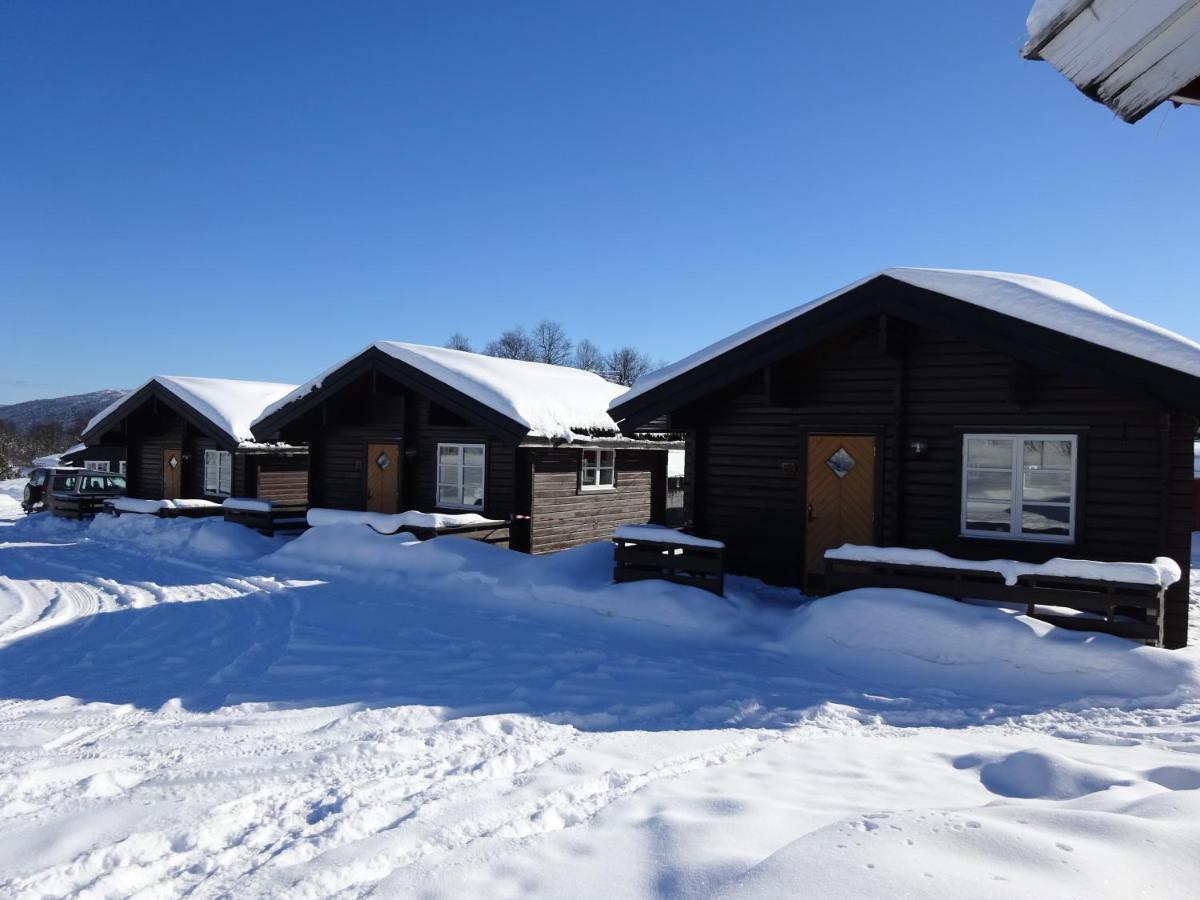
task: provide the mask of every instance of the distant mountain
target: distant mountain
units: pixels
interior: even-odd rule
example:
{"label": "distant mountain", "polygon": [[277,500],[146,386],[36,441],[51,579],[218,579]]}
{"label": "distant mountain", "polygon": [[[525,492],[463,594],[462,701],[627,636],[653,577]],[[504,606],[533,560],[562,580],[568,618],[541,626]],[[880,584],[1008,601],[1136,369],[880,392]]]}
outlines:
{"label": "distant mountain", "polygon": [[126,394],[127,390],[107,389],[83,394],[27,401],[0,407],[0,420],[7,421],[23,432],[35,425],[50,422],[69,430],[82,424],[102,409]]}

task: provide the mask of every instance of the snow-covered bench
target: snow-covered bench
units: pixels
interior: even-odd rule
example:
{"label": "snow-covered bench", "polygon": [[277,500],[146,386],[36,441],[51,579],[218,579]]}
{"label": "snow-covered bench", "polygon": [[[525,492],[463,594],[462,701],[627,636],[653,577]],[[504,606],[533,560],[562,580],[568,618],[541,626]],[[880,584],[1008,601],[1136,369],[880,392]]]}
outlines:
{"label": "snow-covered bench", "polygon": [[658,579],[701,588],[723,597],[724,591],[723,543],[657,525],[619,525],[614,532],[614,582],[625,582],[650,579]]}
{"label": "snow-covered bench", "polygon": [[230,497],[222,503],[223,514],[226,521],[252,528],[267,536],[273,536],[278,533],[293,533],[305,530],[308,526],[306,518],[307,504],[303,502],[297,503],[285,503],[255,498]]}
{"label": "snow-covered bench", "polygon": [[1177,563],[1163,556],[1151,563],[1094,561],[1057,558],[1038,565],[1011,560],[959,560],[933,550],[848,545],[825,552],[827,564],[826,587],[835,592],[864,587],[900,588],[944,595],[960,600],[987,600],[1025,607],[1026,615],[1067,628],[1103,632],[1161,646],[1166,589],[1182,577]]}
{"label": "snow-covered bench", "polygon": [[360,524],[368,526],[380,534],[389,535],[402,533],[414,535],[419,541],[441,536],[459,536],[505,546],[509,543],[511,523],[507,520],[490,519],[476,513],[429,513],[413,510],[395,514],[320,508],[312,508],[307,511],[307,522],[312,528],[327,525]]}
{"label": "snow-covered bench", "polygon": [[106,500],[104,504],[104,512],[117,516],[125,514],[144,515],[151,515],[163,518],[199,518],[222,515],[221,503],[195,498],[168,499],[151,500],[129,497],[117,497]]}

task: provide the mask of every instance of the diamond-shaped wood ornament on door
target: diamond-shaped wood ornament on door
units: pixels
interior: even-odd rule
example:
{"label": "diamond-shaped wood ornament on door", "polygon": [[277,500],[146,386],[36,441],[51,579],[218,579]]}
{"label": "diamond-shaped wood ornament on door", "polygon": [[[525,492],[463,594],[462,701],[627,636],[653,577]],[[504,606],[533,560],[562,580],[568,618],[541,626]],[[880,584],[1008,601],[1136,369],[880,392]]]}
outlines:
{"label": "diamond-shaped wood ornament on door", "polygon": [[840,479],[844,478],[855,465],[857,461],[843,448],[839,448],[825,463],[835,475]]}
{"label": "diamond-shaped wood ornament on door", "polygon": [[389,456],[385,453],[380,453],[375,460],[376,464],[381,470],[385,470],[390,466],[391,462]]}
{"label": "diamond-shaped wood ornament on door", "polygon": [[178,458],[175,456],[171,456],[168,463],[172,470],[176,469],[179,464]]}

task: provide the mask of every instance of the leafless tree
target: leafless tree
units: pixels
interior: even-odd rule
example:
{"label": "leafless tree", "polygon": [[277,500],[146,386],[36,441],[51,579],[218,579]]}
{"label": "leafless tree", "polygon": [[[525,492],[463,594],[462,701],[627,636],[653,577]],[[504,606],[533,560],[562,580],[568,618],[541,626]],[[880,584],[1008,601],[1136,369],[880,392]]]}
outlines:
{"label": "leafless tree", "polygon": [[650,357],[645,353],[629,346],[624,346],[608,353],[605,361],[607,371],[605,375],[608,379],[622,385],[631,386],[643,374],[650,370],[652,363]]}
{"label": "leafless tree", "polygon": [[560,323],[552,320],[543,320],[533,330],[531,337],[533,343],[536,361],[557,365],[566,365],[570,363],[572,356],[573,343]]}
{"label": "leafless tree", "polygon": [[518,325],[511,329],[506,330],[500,337],[488,343],[485,347],[483,352],[487,355],[503,358],[530,361],[534,361],[536,357],[534,344],[523,327]]}
{"label": "leafless tree", "polygon": [[457,331],[449,337],[445,344],[446,348],[460,351],[471,352],[471,347],[469,338]]}
{"label": "leafless tree", "polygon": [[603,376],[607,375],[608,369],[604,352],[595,344],[587,339],[583,339],[576,345],[574,363],[575,367]]}

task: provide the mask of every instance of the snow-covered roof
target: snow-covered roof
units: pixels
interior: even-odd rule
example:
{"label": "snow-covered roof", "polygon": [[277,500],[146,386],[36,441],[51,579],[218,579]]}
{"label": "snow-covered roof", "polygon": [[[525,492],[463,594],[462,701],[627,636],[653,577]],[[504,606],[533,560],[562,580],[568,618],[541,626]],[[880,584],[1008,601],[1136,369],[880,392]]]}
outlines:
{"label": "snow-covered roof", "polygon": [[266,382],[199,377],[156,375],[140,386],[135,391],[111,404],[91,419],[83,431],[85,435],[116,411],[133,396],[149,385],[156,384],[168,391],[216,426],[236,444],[255,442],[250,426],[266,407],[295,389],[295,385]]}
{"label": "snow-covered roof", "polygon": [[577,433],[616,432],[617,426],[607,412],[609,404],[626,389],[595,374],[571,367],[498,358],[474,353],[416,344],[382,341],[371,345],[275,401],[261,413],[260,420],[320,388],[326,379],[352,360],[373,348],[415,368],[528,429],[528,435],[541,438],[571,440]]}
{"label": "snow-covered roof", "polygon": [[1166,99],[1192,103],[1200,100],[1194,81],[1200,76],[1200,0],[1035,0],[1025,22],[1030,39],[1021,52],[1028,59],[1044,59],[1089,96],[1105,104],[1125,120],[1133,123]]}
{"label": "snow-covered roof", "polygon": [[1030,275],[997,272],[914,268],[887,268],[810,302],[750,326],[668,366],[642,376],[628,392],[618,399],[621,404],[645,393],[835,299],[882,275],[1025,321],[1200,378],[1200,344],[1155,325],[1116,311],[1083,291],[1063,283]]}

